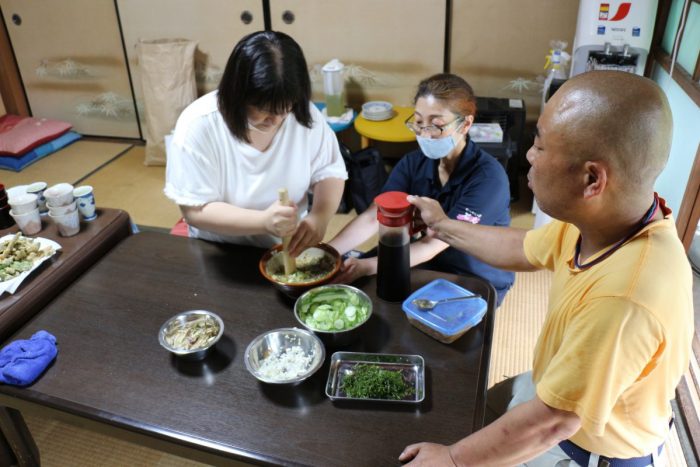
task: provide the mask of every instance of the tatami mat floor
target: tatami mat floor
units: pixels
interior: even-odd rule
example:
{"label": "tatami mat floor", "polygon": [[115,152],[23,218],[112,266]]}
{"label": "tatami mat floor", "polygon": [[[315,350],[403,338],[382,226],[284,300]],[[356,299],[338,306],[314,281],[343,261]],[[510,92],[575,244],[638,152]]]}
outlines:
{"label": "tatami mat floor", "polygon": [[[164,167],[147,167],[143,165],[144,153],[142,145],[121,146],[117,143],[79,141],[70,147],[74,157],[58,162],[61,153],[50,157],[17,174],[0,171],[0,183],[10,186],[41,180],[54,181],[54,174],[61,180],[93,185],[98,206],[124,209],[130,213],[134,222],[142,226],[170,229],[180,217],[179,209],[162,194],[164,175]],[[35,413],[25,417],[40,450],[42,465],[50,467],[125,466],[151,466],[186,467],[204,465],[190,460],[54,420],[41,413]],[[496,315],[489,385],[530,368],[532,352],[546,310],[548,291],[551,279],[547,271],[516,275],[516,283]],[[520,200],[512,206],[512,225],[531,229],[534,218],[530,211],[531,199],[524,188]],[[675,430],[666,452],[670,466],[686,466]],[[326,237],[332,236],[353,218],[353,214],[335,215]],[[99,161],[93,159],[90,154],[99,154]],[[56,163],[61,172],[52,169]]]}
{"label": "tatami mat floor", "polygon": [[56,154],[46,157],[25,168],[20,173],[7,170],[0,170],[0,182],[9,187],[39,181],[43,181],[50,185],[61,182],[68,182],[74,184],[79,183],[88,176],[121,156],[134,147],[133,144],[113,142],[81,140],[64,148]]}
{"label": "tatami mat floor", "polygon": [[100,206],[123,209],[129,213],[132,219],[136,224],[170,229],[181,217],[178,207],[163,194],[164,180],[164,167],[144,165],[144,146],[136,145],[120,157],[85,179],[81,183],[93,186],[96,198],[96,203]]}

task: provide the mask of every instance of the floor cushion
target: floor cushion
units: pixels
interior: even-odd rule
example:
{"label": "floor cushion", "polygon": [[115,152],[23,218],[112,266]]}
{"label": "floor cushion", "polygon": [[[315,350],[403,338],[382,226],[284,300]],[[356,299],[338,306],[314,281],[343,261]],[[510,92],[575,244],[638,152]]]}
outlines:
{"label": "floor cushion", "polygon": [[52,140],[68,131],[73,126],[65,122],[43,118],[23,117],[9,114],[0,117],[0,155],[5,156],[14,156],[18,157],[23,155],[32,149]]}
{"label": "floor cushion", "polygon": [[189,237],[188,225],[184,219],[185,218],[181,218],[173,227],[170,232],[171,235],[181,236],[185,237]]}
{"label": "floor cushion", "polygon": [[75,132],[69,131],[58,137],[29,151],[25,154],[20,156],[0,156],[0,168],[12,170],[18,172],[25,168],[25,167],[66,146],[81,138],[81,135]]}

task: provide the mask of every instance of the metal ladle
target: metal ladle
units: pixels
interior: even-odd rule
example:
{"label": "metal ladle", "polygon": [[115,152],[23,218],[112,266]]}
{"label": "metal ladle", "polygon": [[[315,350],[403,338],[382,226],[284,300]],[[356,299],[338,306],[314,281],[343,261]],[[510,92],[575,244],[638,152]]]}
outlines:
{"label": "metal ladle", "polygon": [[448,302],[467,300],[481,298],[481,296],[477,294],[473,294],[475,295],[456,297],[438,300],[422,299],[414,299],[411,303],[417,307],[421,311],[430,311],[440,304]]}

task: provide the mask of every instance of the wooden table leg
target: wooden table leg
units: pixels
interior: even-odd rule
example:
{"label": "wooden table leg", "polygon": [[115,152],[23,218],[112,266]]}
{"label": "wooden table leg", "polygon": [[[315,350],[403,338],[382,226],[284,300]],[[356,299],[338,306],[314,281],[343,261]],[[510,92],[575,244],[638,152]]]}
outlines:
{"label": "wooden table leg", "polygon": [[364,149],[368,147],[370,142],[368,138],[362,135],[360,135],[361,139],[360,141],[361,149]]}
{"label": "wooden table leg", "polygon": [[0,407],[0,431],[2,432],[0,438],[0,465],[18,465],[21,467],[38,467],[40,462],[38,449],[24,420],[20,412],[14,409],[6,407]]}

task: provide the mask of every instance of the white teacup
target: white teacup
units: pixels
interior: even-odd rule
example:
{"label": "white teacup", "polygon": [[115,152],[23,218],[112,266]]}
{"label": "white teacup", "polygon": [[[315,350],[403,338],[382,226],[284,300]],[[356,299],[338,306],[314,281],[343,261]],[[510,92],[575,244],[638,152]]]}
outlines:
{"label": "white teacup", "polygon": [[76,235],[80,229],[80,217],[77,209],[62,215],[54,215],[49,211],[49,216],[57,226],[60,235],[66,237]]}
{"label": "white teacup", "polygon": [[31,211],[19,214],[11,210],[10,214],[24,235],[33,235],[39,232],[42,228],[41,219],[38,208],[36,207]]}
{"label": "white teacup", "polygon": [[73,190],[73,194],[78,204],[78,209],[85,221],[89,221],[94,220],[97,216],[95,210],[95,201],[93,187],[88,185],[78,187]]}
{"label": "white teacup", "polygon": [[59,183],[48,188],[44,192],[44,193],[48,207],[64,206],[70,204],[73,200],[73,185],[66,183]]}
{"label": "white teacup", "polygon": [[77,209],[77,202],[75,199],[73,202],[67,205],[63,206],[48,206],[48,211],[55,216],[59,216],[67,214]]}
{"label": "white teacup", "polygon": [[33,194],[26,193],[11,197],[8,202],[12,208],[12,211],[17,215],[25,214],[34,210],[37,206],[37,195]]}
{"label": "white teacup", "polygon": [[47,210],[46,204],[46,200],[44,196],[44,192],[47,187],[47,182],[35,182],[27,186],[27,193],[35,194],[38,197],[37,202],[40,212],[41,213],[45,213]]}

